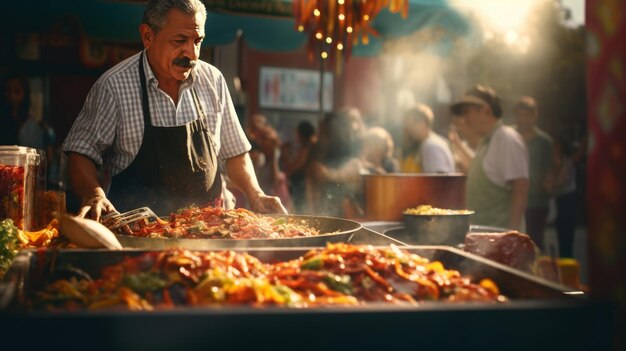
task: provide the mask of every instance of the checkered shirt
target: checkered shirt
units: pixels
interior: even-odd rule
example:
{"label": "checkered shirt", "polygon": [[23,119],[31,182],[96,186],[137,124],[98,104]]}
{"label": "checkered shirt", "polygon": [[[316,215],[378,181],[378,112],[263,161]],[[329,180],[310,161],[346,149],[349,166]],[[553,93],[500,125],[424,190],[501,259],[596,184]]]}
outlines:
{"label": "checkered shirt", "polygon": [[[103,166],[115,175],[127,168],[137,155],[143,139],[144,125],[141,98],[141,87],[138,69],[141,52],[113,67],[102,75],[90,90],[82,110],[75,121],[63,145],[64,152],[75,152],[86,156],[93,160],[99,167]],[[209,128],[214,141],[216,151],[222,161],[249,151],[251,147],[239,122],[224,78],[219,70],[206,62],[198,60],[188,79],[180,86],[178,106],[164,91],[158,89],[158,82],[147,61],[146,55],[143,55],[152,125],[159,127],[171,127],[184,125],[197,119],[199,115],[196,110],[190,88],[195,87],[202,107],[207,115]]]}

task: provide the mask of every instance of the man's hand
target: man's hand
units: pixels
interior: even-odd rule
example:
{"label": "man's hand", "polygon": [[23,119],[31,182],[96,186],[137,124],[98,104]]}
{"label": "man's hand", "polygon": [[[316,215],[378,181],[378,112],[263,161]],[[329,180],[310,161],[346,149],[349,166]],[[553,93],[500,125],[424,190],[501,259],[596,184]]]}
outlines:
{"label": "man's hand", "polygon": [[288,213],[278,197],[272,196],[263,195],[259,195],[249,199],[250,206],[253,211],[256,212],[268,214],[273,213],[282,214],[286,214]]}
{"label": "man's hand", "polygon": [[232,182],[241,190],[245,193],[251,208],[253,211],[263,213],[275,213],[288,214],[278,197],[270,196],[265,195],[258,183],[251,160],[247,152],[246,153],[230,158],[226,162],[227,173]]}
{"label": "man's hand", "polygon": [[448,139],[452,144],[457,145],[461,143],[461,139],[458,133],[455,128],[450,128],[450,129],[448,132]]}
{"label": "man's hand", "polygon": [[115,208],[107,198],[102,186],[99,181],[98,176],[98,172],[95,164],[92,160],[85,156],[77,153],[71,152],[68,157],[68,170],[69,178],[72,189],[78,198],[82,199],[81,207],[77,214],[79,217],[87,217],[99,221],[101,212],[116,212]]}
{"label": "man's hand", "polygon": [[101,194],[97,194],[90,198],[85,200],[82,204],[80,209],[77,215],[80,217],[86,217],[94,220],[99,221],[102,212],[109,213],[113,212],[117,212],[115,208],[112,204],[106,197],[103,193]]}

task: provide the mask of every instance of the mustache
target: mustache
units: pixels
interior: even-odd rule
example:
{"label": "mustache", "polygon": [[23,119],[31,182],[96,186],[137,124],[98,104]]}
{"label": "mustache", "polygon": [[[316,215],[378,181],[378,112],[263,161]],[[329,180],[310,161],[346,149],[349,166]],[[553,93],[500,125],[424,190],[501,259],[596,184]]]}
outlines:
{"label": "mustache", "polygon": [[196,62],[186,57],[180,57],[182,58],[177,58],[173,60],[173,64],[177,65],[184,68],[191,68],[195,67],[196,63]]}

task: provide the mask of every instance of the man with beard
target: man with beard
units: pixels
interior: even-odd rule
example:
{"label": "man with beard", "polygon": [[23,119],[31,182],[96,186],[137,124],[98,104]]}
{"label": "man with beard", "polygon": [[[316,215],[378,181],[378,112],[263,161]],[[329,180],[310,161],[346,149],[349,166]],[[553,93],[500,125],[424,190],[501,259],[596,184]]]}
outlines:
{"label": "man with beard", "polygon": [[164,214],[189,205],[221,204],[223,197],[223,183],[220,169],[223,164],[228,176],[246,195],[253,210],[260,212],[286,212],[278,198],[265,195],[259,186],[249,155],[250,145],[238,121],[224,77],[218,69],[199,59],[200,47],[205,34],[206,9],[200,0],[152,0],[147,5],[140,28],[144,50],[113,67],[101,76],[92,88],[81,111],[64,143],[64,150],[68,155],[68,170],[71,187],[82,203],[78,215],[98,219],[102,212],[125,211],[136,207],[149,206],[158,214]]}

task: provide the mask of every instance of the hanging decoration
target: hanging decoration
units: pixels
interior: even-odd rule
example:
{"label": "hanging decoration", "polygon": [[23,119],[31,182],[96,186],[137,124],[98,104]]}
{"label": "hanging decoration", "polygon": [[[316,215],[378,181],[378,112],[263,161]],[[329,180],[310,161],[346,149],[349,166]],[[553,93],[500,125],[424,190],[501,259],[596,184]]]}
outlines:
{"label": "hanging decoration", "polygon": [[293,0],[293,8],[296,29],[301,32],[308,32],[308,52],[309,60],[313,61],[317,54],[323,60],[330,58],[335,58],[336,62],[341,62],[341,59],[346,60],[350,57],[353,45],[368,44],[370,36],[378,36],[377,32],[371,25],[374,19],[382,9],[388,7],[390,12],[395,13],[400,12],[404,19],[408,16],[409,0]]}

